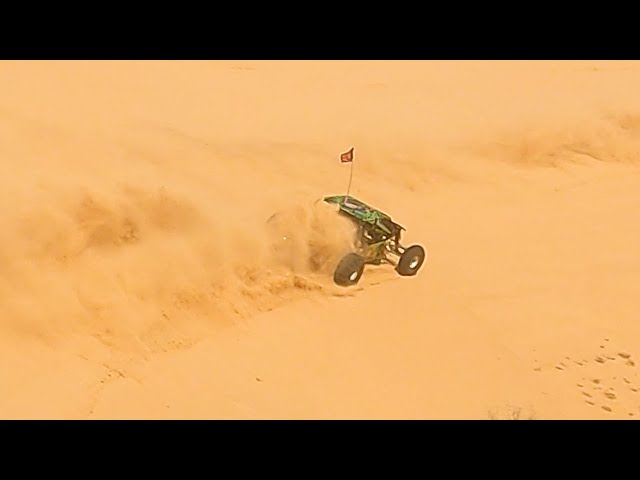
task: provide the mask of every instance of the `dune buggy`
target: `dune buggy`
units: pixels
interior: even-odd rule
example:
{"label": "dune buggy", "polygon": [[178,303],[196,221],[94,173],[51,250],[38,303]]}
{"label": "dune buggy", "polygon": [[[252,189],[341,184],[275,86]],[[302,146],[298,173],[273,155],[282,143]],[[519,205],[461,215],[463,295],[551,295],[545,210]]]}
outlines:
{"label": "dune buggy", "polygon": [[404,248],[400,243],[403,227],[396,223],[386,214],[365,204],[352,196],[339,195],[324,197],[324,202],[339,206],[339,213],[345,216],[354,222],[357,228],[355,251],[347,254],[339,263],[334,273],[334,280],[336,284],[343,286],[351,286],[357,284],[363,274],[365,265],[370,264],[376,265],[387,264],[394,266],[396,271],[403,276],[412,276],[416,274],[426,259],[426,250],[418,244]]}

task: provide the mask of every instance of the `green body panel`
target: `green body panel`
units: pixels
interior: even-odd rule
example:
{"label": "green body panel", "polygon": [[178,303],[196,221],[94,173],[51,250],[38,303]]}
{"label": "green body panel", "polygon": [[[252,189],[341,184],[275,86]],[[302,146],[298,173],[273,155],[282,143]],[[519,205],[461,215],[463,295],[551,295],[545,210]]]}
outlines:
{"label": "green body panel", "polygon": [[330,204],[339,205],[340,211],[350,216],[357,221],[371,225],[383,232],[392,236],[395,232],[391,231],[390,224],[404,231],[404,228],[392,221],[390,216],[368,205],[353,197],[344,195],[324,197],[324,201]]}
{"label": "green body panel", "polygon": [[353,197],[344,195],[324,197],[324,201],[339,207],[340,213],[348,217],[359,225],[359,232],[356,245],[357,253],[363,257],[367,263],[377,263],[387,260],[387,252],[400,254],[397,249],[401,232],[404,228],[391,220],[390,216],[372,207]]}

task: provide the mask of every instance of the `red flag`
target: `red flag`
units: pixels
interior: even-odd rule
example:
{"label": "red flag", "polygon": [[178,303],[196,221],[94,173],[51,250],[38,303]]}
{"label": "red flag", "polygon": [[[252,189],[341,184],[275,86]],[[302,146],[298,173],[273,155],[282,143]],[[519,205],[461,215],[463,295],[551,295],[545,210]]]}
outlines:
{"label": "red flag", "polygon": [[353,161],[354,155],[354,148],[351,148],[348,152],[341,154],[340,157],[341,163],[349,163]]}

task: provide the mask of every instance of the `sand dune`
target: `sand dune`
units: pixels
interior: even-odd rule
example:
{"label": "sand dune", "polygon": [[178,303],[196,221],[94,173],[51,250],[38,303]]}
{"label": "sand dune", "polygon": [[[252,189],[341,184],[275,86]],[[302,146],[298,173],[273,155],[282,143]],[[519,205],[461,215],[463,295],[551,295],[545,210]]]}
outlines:
{"label": "sand dune", "polygon": [[[4,302],[0,320],[0,418],[636,418],[640,416],[639,333],[637,315],[640,305],[640,196],[640,64],[636,62],[182,62],[4,62],[0,62],[0,185],[5,199],[0,205],[0,297]],[[407,228],[406,243],[422,243],[429,251],[428,261],[416,278],[402,278],[386,267],[368,267],[360,285],[345,290],[332,284],[332,268],[350,247],[351,228],[318,198],[345,191],[349,167],[339,163],[338,154],[355,145],[353,194],[387,212]]]}

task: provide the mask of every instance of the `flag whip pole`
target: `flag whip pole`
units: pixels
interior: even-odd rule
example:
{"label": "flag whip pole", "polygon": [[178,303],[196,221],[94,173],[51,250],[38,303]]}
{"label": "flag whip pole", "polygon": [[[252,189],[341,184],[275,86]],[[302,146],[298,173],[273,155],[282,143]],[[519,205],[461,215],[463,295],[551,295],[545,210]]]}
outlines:
{"label": "flag whip pole", "polygon": [[354,152],[353,146],[348,152],[341,154],[340,158],[341,162],[346,163],[346,162],[350,163],[350,174],[349,181],[347,189],[346,197],[350,196],[349,195],[353,177]]}
{"label": "flag whip pole", "polygon": [[351,186],[352,182],[353,174],[353,167],[354,161],[350,162],[350,174],[348,186],[346,196],[349,196]]}

